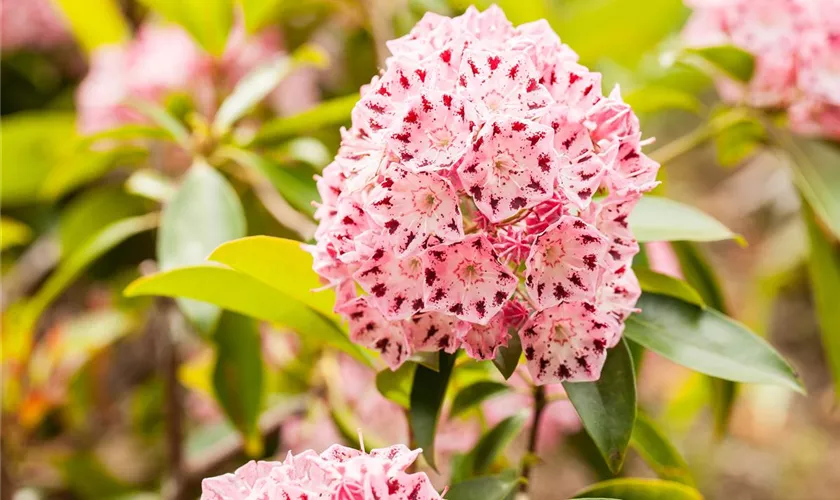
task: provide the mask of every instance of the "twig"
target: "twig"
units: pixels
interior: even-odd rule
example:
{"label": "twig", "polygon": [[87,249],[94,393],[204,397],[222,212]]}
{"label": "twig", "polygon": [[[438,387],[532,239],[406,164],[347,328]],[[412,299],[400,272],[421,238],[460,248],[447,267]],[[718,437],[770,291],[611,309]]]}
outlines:
{"label": "twig", "polygon": [[179,500],[184,493],[183,437],[184,433],[183,426],[184,414],[182,389],[178,380],[178,374],[180,361],[174,329],[177,312],[170,302],[163,299],[158,299],[153,307],[150,327],[155,329],[159,343],[160,369],[164,384],[165,424],[165,435],[168,464],[168,477],[164,484],[163,495],[164,499]]}
{"label": "twig", "polygon": [[546,406],[547,406],[546,392],[543,386],[535,386],[533,391],[534,401],[534,408],[531,425],[529,432],[527,454],[526,454],[522,470],[522,476],[524,480],[520,488],[521,493],[526,493],[529,487],[529,482],[531,470],[532,457],[536,455],[536,448],[538,440],[539,425]]}
{"label": "twig", "polygon": [[15,488],[10,471],[9,472],[8,456],[3,448],[0,446],[0,500],[11,500],[14,496]]}

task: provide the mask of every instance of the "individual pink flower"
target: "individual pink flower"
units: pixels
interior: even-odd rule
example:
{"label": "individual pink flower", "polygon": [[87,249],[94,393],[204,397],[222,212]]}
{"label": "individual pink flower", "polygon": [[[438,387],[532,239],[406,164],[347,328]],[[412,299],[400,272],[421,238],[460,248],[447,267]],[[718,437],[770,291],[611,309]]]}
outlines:
{"label": "individual pink flower", "polygon": [[[350,323],[351,337],[380,352],[393,369],[417,351],[454,351],[461,347],[474,359],[491,359],[525,323],[532,322],[530,343],[541,355],[527,358],[537,383],[598,377],[607,348],[616,342],[640,292],[630,265],[639,248],[625,222],[639,196],[655,187],[658,165],[641,151],[644,142],[637,117],[615,89],[609,96],[602,95],[600,75],[577,63],[577,55],[542,21],[514,27],[497,6],[482,12],[472,8],[456,19],[428,13],[407,36],[387,43],[392,54],[382,72],[363,88],[337,156],[317,182],[322,199],[317,209],[316,244],[307,247],[324,282],[338,291],[337,309]],[[542,323],[560,317],[567,332],[563,338]],[[576,363],[586,348],[586,368]],[[568,338],[574,339],[575,349],[561,347]],[[547,359],[552,372],[538,368]]]}
{"label": "individual pink flower", "polygon": [[339,445],[333,445],[320,454],[310,450],[294,455],[290,452],[284,461],[271,461],[249,462],[232,473],[202,480],[202,500],[309,500],[320,498],[335,500],[433,500],[442,498],[432,485],[425,473],[407,473],[406,470],[415,460],[422,450],[411,450],[401,445],[373,450],[369,453]]}
{"label": "individual pink flower", "polygon": [[72,38],[60,13],[56,11],[50,0],[3,0],[0,4],[0,47],[4,53],[23,49],[46,50],[72,43]]}

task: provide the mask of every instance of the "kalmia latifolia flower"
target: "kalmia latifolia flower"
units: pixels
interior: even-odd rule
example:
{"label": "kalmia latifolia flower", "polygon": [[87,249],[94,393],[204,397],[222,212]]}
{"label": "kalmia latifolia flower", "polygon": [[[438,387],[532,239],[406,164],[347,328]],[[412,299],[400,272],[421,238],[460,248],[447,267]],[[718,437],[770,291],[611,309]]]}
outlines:
{"label": "kalmia latifolia flower", "polygon": [[343,130],[339,153],[317,182],[322,201],[317,210],[316,244],[307,247],[314,257],[314,268],[337,294],[336,310],[349,321],[351,340],[378,351],[394,370],[418,351],[454,351],[462,347],[473,359],[493,359],[514,333],[521,337],[529,370],[537,384],[598,379],[608,349],[619,341],[626,317],[633,312],[640,290],[630,265],[639,247],[628,227],[628,216],[643,193],[653,188],[659,165],[643,154],[639,123],[631,108],[622,101],[617,89],[607,97],[601,93],[601,77],[577,63],[577,55],[542,21],[514,27],[497,6],[480,13],[473,8],[455,19],[428,13],[409,34],[388,44],[392,53],[384,70],[362,89],[350,130]]}
{"label": "kalmia latifolia flower", "polygon": [[422,450],[411,450],[401,445],[373,450],[368,454],[358,450],[334,444],[320,455],[311,450],[295,455],[289,453],[283,462],[252,461],[231,473],[203,480],[201,500],[313,500],[317,499],[340,500],[438,500],[442,498],[432,485],[425,473],[407,473],[406,470],[415,460]]}
{"label": "kalmia latifolia flower", "polygon": [[691,46],[706,46],[733,44],[753,54],[756,62],[753,78],[745,86],[727,79],[717,81],[722,98],[731,103],[743,103],[754,107],[787,109],[792,129],[798,133],[840,139],[840,10],[840,0],[686,0],[694,12],[683,32],[683,39]]}

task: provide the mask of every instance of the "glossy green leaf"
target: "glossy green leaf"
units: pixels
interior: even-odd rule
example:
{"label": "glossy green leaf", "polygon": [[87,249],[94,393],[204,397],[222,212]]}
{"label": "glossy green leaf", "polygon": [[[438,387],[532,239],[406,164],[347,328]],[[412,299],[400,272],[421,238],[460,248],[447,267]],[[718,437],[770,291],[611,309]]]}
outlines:
{"label": "glossy green leaf", "polygon": [[471,476],[479,476],[487,472],[499,456],[520,433],[528,417],[528,412],[524,410],[503,420],[482,436],[467,456],[466,460],[469,465]]}
{"label": "glossy green leaf", "polygon": [[244,22],[247,32],[254,35],[264,28],[276,21],[283,9],[284,5],[289,3],[288,0],[237,0],[240,6],[243,14]]}
{"label": "glossy green leaf", "polygon": [[130,28],[121,12],[118,0],[55,0],[56,5],[60,8],[74,35],[78,42],[87,52],[91,52],[95,49],[103,45],[120,43],[130,37]]}
{"label": "glossy green leaf", "polygon": [[216,398],[232,423],[242,434],[251,451],[260,451],[252,449],[255,442],[261,445],[258,420],[262,404],[263,386],[263,368],[261,340],[257,322],[253,319],[226,310],[222,315],[212,338],[217,347],[217,357],[213,375],[213,385]]}
{"label": "glossy green leaf", "polygon": [[386,398],[396,403],[407,410],[410,406],[410,394],[415,371],[417,365],[413,363],[405,363],[395,371],[386,368],[378,373],[376,379],[376,386],[379,392]]}
{"label": "glossy green leaf", "polygon": [[327,100],[307,110],[295,115],[277,118],[266,123],[259,131],[253,141],[254,145],[267,145],[277,143],[294,136],[305,135],[325,127],[338,125],[344,123],[349,123],[351,111],[359,99],[358,93],[346,96]]}
{"label": "glossy green leaf", "polygon": [[302,248],[301,243],[296,241],[265,236],[254,236],[226,243],[216,248],[208,258],[212,261],[219,262],[261,281],[291,297],[306,304],[327,317],[340,321],[340,317],[332,311],[336,302],[334,290],[313,291],[323,288],[320,278],[312,269],[312,256]]}
{"label": "glossy green leaf", "polygon": [[27,225],[15,220],[4,216],[0,218],[0,250],[5,250],[9,248],[26,244],[32,239],[32,231]]}
{"label": "glossy green leaf", "polygon": [[367,365],[371,365],[368,355],[348,338],[335,324],[302,303],[250,276],[217,264],[207,264],[199,266],[179,268],[138,279],[126,288],[125,296],[157,295],[171,297],[184,297],[211,303],[228,310],[287,327],[311,338],[317,338],[330,345],[350,354]]}
{"label": "glossy green leaf", "polygon": [[715,241],[731,239],[743,240],[740,236],[734,233],[717,220],[695,208],[667,198],[648,195],[643,197],[636,206],[629,218],[630,227],[639,242],[670,241]]}
{"label": "glossy green leaf", "polygon": [[575,494],[574,498],[614,498],[624,500],[703,500],[701,493],[693,488],[676,482],[657,479],[623,478],[610,480],[594,484]]}
{"label": "glossy green leaf", "polygon": [[810,247],[810,257],[807,264],[814,304],[822,336],[823,351],[834,382],[835,399],[840,398],[840,309],[837,304],[840,299],[840,251],[836,243],[832,242],[821,228],[812,209],[807,203],[803,203],[803,215],[808,232]]}
{"label": "glossy green leaf", "polygon": [[125,182],[125,190],[129,193],[162,203],[166,202],[174,196],[178,189],[174,183],[166,176],[156,170],[148,169],[142,169],[134,171]]}
{"label": "glossy green leaf", "polygon": [[631,446],[642,456],[645,461],[661,479],[674,481],[691,486],[695,484],[687,464],[679,452],[651,418],[639,411],[631,439]]}
{"label": "glossy green leaf", "polygon": [[658,273],[647,268],[634,268],[633,270],[640,284],[643,291],[658,294],[671,296],[681,300],[701,307],[705,307],[705,303],[697,291],[690,285],[686,282],[668,275]]}
{"label": "glossy green leaf", "polygon": [[734,78],[740,81],[745,82],[749,81],[752,77],[754,70],[754,59],[753,55],[740,48],[730,45],[685,49],[688,53],[698,55],[711,64],[717,69]]}
{"label": "glossy green leaf", "polygon": [[521,340],[516,330],[509,330],[510,335],[507,346],[500,347],[495,358],[493,360],[494,365],[506,380],[510,378],[516,369],[520,360],[522,353],[522,349]]}
{"label": "glossy green leaf", "polygon": [[456,395],[449,413],[449,418],[454,418],[475,407],[490,398],[510,390],[510,386],[508,384],[487,380],[483,380],[470,385],[460,390]]}
{"label": "glossy green leaf", "polygon": [[447,500],[505,500],[511,497],[521,485],[521,480],[515,471],[508,471],[502,474],[491,476],[486,476],[459,482],[451,486],[444,497]]}
{"label": "glossy green leaf", "polygon": [[631,356],[626,343],[622,341],[608,352],[608,356],[598,381],[592,382],[563,383],[563,387],[579,415],[585,428],[594,441],[611,471],[615,473],[621,470],[636,418],[636,390],[635,373]]}
{"label": "glossy green leaf", "polygon": [[436,468],[434,443],[440,415],[455,360],[455,355],[440,351],[439,371],[434,371],[419,364],[416,370],[410,396],[409,424],[414,441],[411,446],[423,448],[423,456],[432,468]]}
{"label": "glossy green leaf", "polygon": [[[157,255],[161,270],[165,271],[179,267],[202,263],[212,251],[222,243],[245,236],[246,226],[243,208],[234,190],[223,176],[201,160],[197,160],[190,168],[178,190],[164,206],[159,234]],[[221,311],[213,305],[184,300],[178,300],[179,306],[188,318],[205,334],[211,333]]]}
{"label": "glossy green leaf", "polygon": [[221,56],[226,46],[229,33],[233,23],[233,0],[215,0],[211,1],[201,0],[139,0],[169,20],[178,24],[185,28],[199,44],[212,54],[216,56]]}
{"label": "glossy green leaf", "polygon": [[765,340],[751,332],[743,325],[711,308],[701,309],[693,305],[668,296],[644,293],[636,305],[642,311],[632,315],[627,321],[624,335],[648,349],[696,371],[728,380],[751,383],[763,383],[781,385],[803,393],[805,388],[793,369]]}

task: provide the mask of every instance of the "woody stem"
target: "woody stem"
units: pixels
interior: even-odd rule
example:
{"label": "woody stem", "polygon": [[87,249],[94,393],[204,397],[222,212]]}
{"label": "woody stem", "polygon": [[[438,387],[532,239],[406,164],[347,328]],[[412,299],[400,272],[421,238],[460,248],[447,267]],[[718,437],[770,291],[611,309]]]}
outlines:
{"label": "woody stem", "polygon": [[547,405],[546,393],[543,386],[535,386],[533,390],[534,400],[534,409],[529,433],[527,450],[522,469],[522,477],[524,480],[519,490],[523,493],[528,492],[531,469],[533,458],[536,454],[536,449],[541,418]]}

